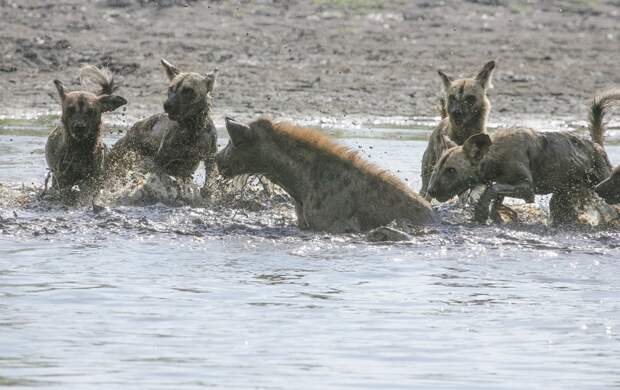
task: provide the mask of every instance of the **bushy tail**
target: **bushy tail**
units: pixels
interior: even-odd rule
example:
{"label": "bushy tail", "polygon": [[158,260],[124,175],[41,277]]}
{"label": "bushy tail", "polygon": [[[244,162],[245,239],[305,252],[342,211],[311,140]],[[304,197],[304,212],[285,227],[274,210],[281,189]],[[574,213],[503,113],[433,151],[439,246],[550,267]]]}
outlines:
{"label": "bushy tail", "polygon": [[92,65],[85,65],[80,70],[79,78],[82,85],[87,88],[94,88],[97,95],[107,95],[111,94],[118,89],[119,86],[115,82],[114,78],[111,72],[106,68],[101,69]]}
{"label": "bushy tail", "polygon": [[593,142],[603,146],[604,142],[604,137],[605,127],[604,118],[607,108],[615,101],[620,100],[620,89],[613,89],[604,92],[594,97],[590,106],[589,115],[589,130]]}

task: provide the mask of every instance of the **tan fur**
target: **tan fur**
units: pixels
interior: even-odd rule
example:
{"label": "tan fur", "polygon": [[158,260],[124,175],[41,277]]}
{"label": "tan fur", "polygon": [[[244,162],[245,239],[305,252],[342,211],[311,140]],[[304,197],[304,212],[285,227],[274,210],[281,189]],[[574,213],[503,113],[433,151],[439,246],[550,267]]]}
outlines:
{"label": "tan fur", "polygon": [[[617,200],[619,191],[610,190],[614,182],[610,164],[603,143],[603,120],[606,109],[612,101],[620,99],[620,94],[612,91],[596,96],[590,106],[590,121],[591,141],[583,139],[569,132],[555,132],[543,133],[523,128],[505,129],[496,133],[492,138],[485,134],[477,134],[471,137],[461,146],[456,146],[446,151],[438,161],[431,176],[428,192],[434,198],[444,201],[478,184],[488,184],[476,207],[475,219],[484,223],[489,215],[489,206],[493,214],[501,204],[504,197],[520,198],[533,203],[535,194],[553,194],[550,211],[555,222],[565,222],[570,213],[560,206],[571,198],[595,189],[607,201]],[[574,201],[569,204],[578,204],[579,198]]]}
{"label": "tan fur", "polygon": [[267,119],[261,119],[269,121],[272,129],[278,135],[275,139],[280,139],[280,137],[288,138],[288,140],[298,142],[305,147],[313,149],[319,152],[334,156],[345,164],[358,169],[366,175],[388,183],[398,190],[403,191],[411,191],[411,189],[400,179],[385,169],[379,167],[374,164],[363,159],[358,152],[337,143],[322,133],[314,129],[302,127],[290,122],[283,122],[273,123]]}
{"label": "tan fur", "polygon": [[125,136],[113,146],[109,163],[110,169],[118,174],[130,168],[127,157],[133,155],[151,159],[155,162],[155,169],[174,177],[190,179],[202,161],[205,167],[205,182],[203,188],[204,195],[208,192],[209,179],[212,175],[214,158],[217,146],[217,133],[211,117],[212,101],[212,91],[214,87],[216,72],[205,74],[190,72],[182,72],[164,59],[160,59],[169,80],[168,96],[163,106],[165,112],[157,114],[135,123]]}
{"label": "tan fur", "polygon": [[299,227],[305,229],[334,232],[355,232],[364,231],[399,220],[414,224],[426,224],[434,221],[434,215],[429,204],[398,178],[361,158],[357,153],[334,142],[316,130],[302,127],[286,122],[274,123],[267,119],[259,119],[248,126],[227,118],[227,127],[231,140],[225,149],[221,150],[215,159],[222,176],[229,177],[245,174],[263,174],[290,194],[295,201]]}
{"label": "tan fur", "polygon": [[491,106],[486,93],[487,89],[491,87],[491,77],[496,64],[493,60],[484,65],[480,72],[475,77],[454,80],[441,71],[437,71],[444,86],[439,109],[441,120],[431,135],[428,146],[424,153],[422,163],[422,184],[421,193],[429,199],[427,192],[429,180],[434,167],[442,153],[449,148],[462,144],[473,135],[486,132],[486,123]]}
{"label": "tan fur", "polygon": [[66,91],[64,85],[58,79],[54,82],[60,98],[62,108],[61,125],[52,131],[47,140],[45,151],[47,163],[52,173],[52,184],[54,188],[61,190],[70,190],[73,186],[85,184],[85,187],[92,187],[91,184],[97,184],[103,170],[103,165],[108,150],[102,139],[101,128],[101,116],[103,112],[111,111],[127,103],[125,99],[119,96],[108,94],[114,90],[112,75],[92,66],[88,66],[81,68],[80,77],[85,85],[89,79],[91,84],[98,87],[97,94],[86,91]]}

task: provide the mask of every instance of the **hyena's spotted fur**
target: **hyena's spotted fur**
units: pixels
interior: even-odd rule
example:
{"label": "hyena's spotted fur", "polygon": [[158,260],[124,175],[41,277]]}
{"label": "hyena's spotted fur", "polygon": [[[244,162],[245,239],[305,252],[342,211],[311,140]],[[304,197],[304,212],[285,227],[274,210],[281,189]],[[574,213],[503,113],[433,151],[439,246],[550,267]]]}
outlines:
{"label": "hyena's spotted fur", "polygon": [[318,131],[285,123],[274,123],[267,119],[259,119],[248,126],[227,118],[226,125],[231,139],[226,148],[219,152],[216,158],[219,172],[226,178],[244,174],[262,174],[288,192],[295,201],[299,228],[331,232],[355,232],[366,231],[389,223],[394,220],[403,221],[418,225],[428,224],[434,222],[434,215],[429,203],[394,176],[365,161],[355,153],[333,142]]}
{"label": "hyena's spotted fur", "polygon": [[165,112],[150,117],[136,123],[112,148],[114,169],[118,170],[122,164],[124,156],[129,152],[134,152],[143,157],[152,158],[159,170],[172,176],[185,179],[191,178],[202,160],[205,166],[205,190],[214,166],[214,158],[217,146],[217,133],[210,115],[212,107],[212,93],[215,82],[216,72],[205,74],[180,72],[175,66],[163,59],[161,61],[169,80],[168,96],[163,106]]}
{"label": "hyena's spotted fur", "polygon": [[70,189],[76,185],[96,183],[101,176],[106,155],[107,149],[102,139],[101,122],[101,114],[108,111],[112,111],[127,103],[126,99],[113,94],[116,88],[111,72],[92,66],[84,66],[79,73],[83,85],[92,84],[98,86],[99,90],[94,93],[86,91],[67,91],[61,81],[53,80],[60,98],[62,109],[62,124],[54,129],[49,136],[45,148],[45,153],[48,166],[52,173],[52,184],[56,189],[65,190]]}
{"label": "hyena's spotted fur", "polygon": [[486,132],[486,121],[491,108],[486,92],[491,86],[491,79],[495,64],[494,60],[486,63],[474,78],[452,79],[439,69],[438,73],[442,81],[442,95],[440,102],[441,121],[431,135],[427,148],[424,153],[422,163],[422,183],[421,194],[428,197],[427,192],[429,180],[436,162],[445,150],[458,145],[462,145],[467,139],[473,135]]}

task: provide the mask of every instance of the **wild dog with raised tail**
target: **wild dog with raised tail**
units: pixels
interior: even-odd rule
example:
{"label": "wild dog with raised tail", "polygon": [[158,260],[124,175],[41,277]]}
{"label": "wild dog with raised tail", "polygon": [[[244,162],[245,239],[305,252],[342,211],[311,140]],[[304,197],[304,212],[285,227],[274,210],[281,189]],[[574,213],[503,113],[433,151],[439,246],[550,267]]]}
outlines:
{"label": "wild dog with raised tail", "polygon": [[123,159],[127,152],[132,151],[143,157],[151,157],[160,171],[172,176],[185,179],[191,178],[201,162],[205,164],[205,190],[214,166],[214,158],[217,147],[217,133],[210,115],[212,107],[212,94],[215,82],[216,72],[206,74],[183,72],[164,59],[160,59],[169,80],[168,95],[163,105],[164,113],[157,114],[138,122],[112,148],[114,170],[122,169]]}
{"label": "wild dog with raised tail", "polygon": [[620,99],[620,94],[616,91],[609,91],[596,97],[590,107],[590,122],[589,127],[592,141],[586,140],[566,132],[555,132],[541,133],[530,129],[518,128],[499,131],[492,138],[485,134],[478,134],[471,137],[461,146],[456,146],[445,151],[436,165],[430,180],[428,194],[442,202],[479,184],[489,185],[481,197],[475,211],[475,219],[480,222],[486,222],[490,212],[495,214],[504,197],[520,198],[533,203],[535,194],[554,194],[550,203],[552,218],[556,220],[562,220],[561,210],[562,205],[554,198],[565,199],[573,193],[579,193],[578,189],[591,189],[611,175],[611,166],[603,146],[603,118],[606,108],[611,101]]}
{"label": "wild dog with raised tail", "polygon": [[244,174],[262,174],[284,189],[295,201],[298,226],[302,229],[331,232],[361,232],[386,225],[395,220],[418,225],[430,224],[436,219],[430,204],[395,176],[365,161],[354,152],[336,144],[327,137],[316,130],[300,127],[287,123],[274,123],[267,119],[260,119],[247,126],[227,117],[226,126],[231,139],[228,145],[217,154],[216,160],[219,172],[226,178]]}
{"label": "wild dog with raised tail", "polygon": [[458,145],[462,145],[470,136],[486,132],[486,123],[491,107],[490,102],[486,94],[491,85],[492,74],[495,67],[495,61],[487,62],[474,78],[453,79],[440,70],[438,72],[442,82],[442,95],[440,102],[441,122],[432,133],[427,147],[424,153],[422,163],[422,183],[421,194],[427,197],[428,183],[434,167],[437,161],[445,150]]}
{"label": "wild dog with raised tail", "polygon": [[53,80],[60,98],[62,109],[61,126],[56,127],[49,135],[45,149],[45,153],[48,166],[52,173],[52,186],[57,189],[62,190],[70,189],[76,185],[97,183],[101,176],[107,152],[107,148],[102,139],[101,118],[102,113],[112,111],[127,103],[123,97],[114,94],[116,87],[112,74],[108,71],[92,66],[84,66],[79,73],[83,85],[95,85],[99,88],[95,93],[86,91],[68,91],[60,80]]}

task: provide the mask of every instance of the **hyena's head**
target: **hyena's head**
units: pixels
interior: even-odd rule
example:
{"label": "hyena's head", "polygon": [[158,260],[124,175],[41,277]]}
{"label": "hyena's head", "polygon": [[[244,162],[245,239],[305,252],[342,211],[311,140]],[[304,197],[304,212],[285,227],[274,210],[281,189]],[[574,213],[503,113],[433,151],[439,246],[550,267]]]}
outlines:
{"label": "hyena's head", "polygon": [[612,175],[600,183],[595,187],[595,190],[599,196],[601,196],[607,203],[614,204],[620,203],[620,166],[618,166],[612,171]]}
{"label": "hyena's head", "polygon": [[232,177],[243,174],[254,174],[265,173],[267,169],[265,159],[265,155],[269,152],[265,152],[266,135],[272,128],[272,122],[266,119],[260,119],[251,123],[250,125],[246,125],[227,117],[226,120],[226,126],[230,139],[226,147],[216,155],[216,161],[220,174],[225,177]]}
{"label": "hyena's head", "polygon": [[462,146],[456,146],[449,149],[444,152],[436,164],[430,179],[427,194],[432,197],[442,202],[446,201],[455,196],[480,183],[478,172],[479,163],[491,146],[491,141],[488,135],[483,133],[475,135],[467,139]]}
{"label": "hyena's head", "polygon": [[445,111],[449,117],[452,124],[458,126],[463,126],[464,124],[473,123],[479,120],[485,120],[490,110],[490,103],[486,95],[487,89],[491,87],[491,81],[492,73],[495,67],[495,61],[490,61],[484,65],[480,72],[473,78],[453,79],[440,70],[438,72],[443,84]]}
{"label": "hyena's head", "polygon": [[214,87],[217,71],[205,74],[180,72],[179,69],[164,59],[160,59],[169,80],[168,96],[163,106],[165,111],[171,120],[179,122],[203,114],[208,113],[210,106],[211,94]]}
{"label": "hyena's head", "polygon": [[75,91],[67,92],[62,82],[58,80],[53,80],[61,100],[62,110],[62,122],[66,130],[71,138],[80,143],[93,142],[98,139],[100,135],[101,115],[104,112],[112,111],[128,102],[122,97],[117,95],[107,94],[97,95],[93,93],[84,91]]}

